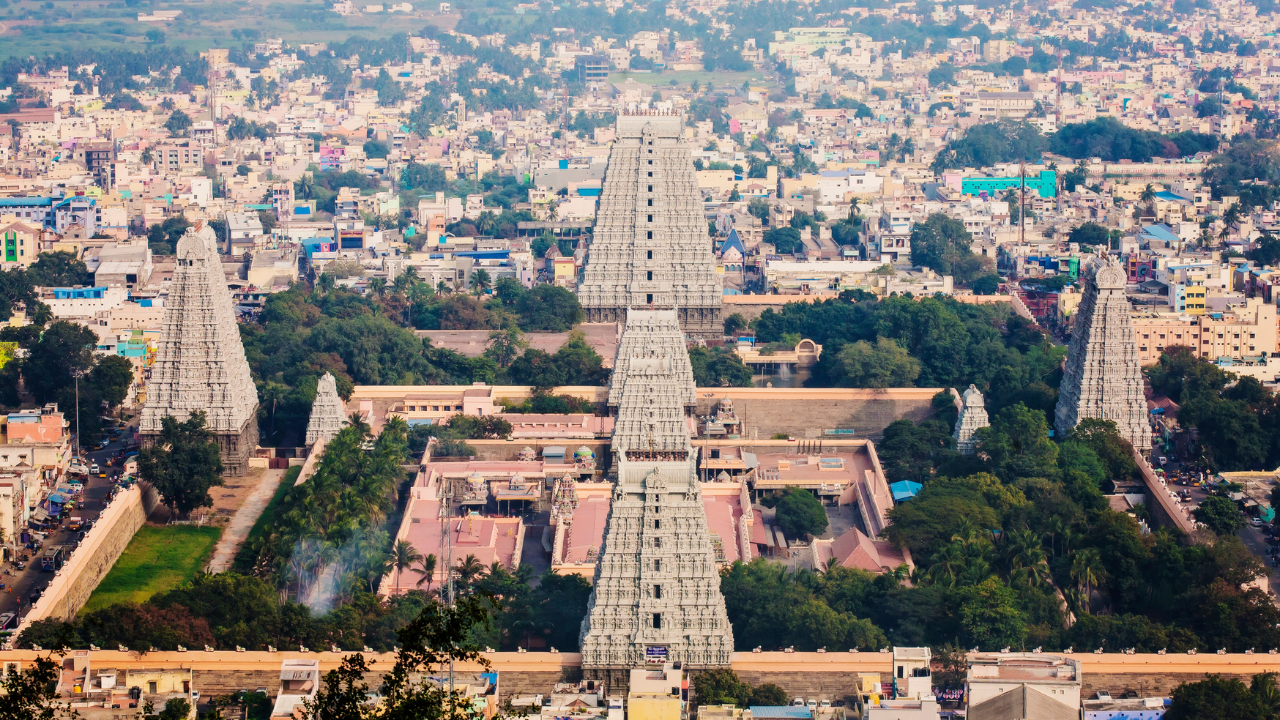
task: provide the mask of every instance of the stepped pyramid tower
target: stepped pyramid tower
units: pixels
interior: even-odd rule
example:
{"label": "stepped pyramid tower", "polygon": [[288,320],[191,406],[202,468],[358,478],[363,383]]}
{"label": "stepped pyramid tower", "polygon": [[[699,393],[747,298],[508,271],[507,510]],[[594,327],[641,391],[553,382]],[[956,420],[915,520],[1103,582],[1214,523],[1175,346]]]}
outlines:
{"label": "stepped pyramid tower", "polygon": [[258,444],[257,411],[258,399],[245,356],[228,287],[215,246],[217,239],[212,229],[198,222],[177,242],[176,265],[169,289],[160,337],[140,423],[143,444],[152,444],[161,430],[165,415],[184,421],[196,410],[205,413],[207,427],[217,435],[225,471],[231,475],[242,475],[248,468],[248,459]]}
{"label": "stepped pyramid tower", "polygon": [[957,450],[962,453],[968,455],[974,454],[976,446],[973,434],[980,428],[988,427],[990,423],[985,407],[984,397],[975,385],[971,384],[963,394],[963,405],[955,424],[953,436],[956,441]]}
{"label": "stepped pyramid tower", "polygon": [[729,666],[734,640],[719,586],[720,581],[696,472],[697,456],[690,441],[688,400],[695,394],[684,345],[672,348],[651,335],[679,333],[676,310],[630,310],[614,372],[623,374],[616,402],[611,391],[610,403],[618,408],[613,440],[617,474],[603,545],[596,566],[593,591],[581,629],[582,664],[586,677],[604,681],[609,688],[626,688],[630,669],[667,661],[679,661],[691,669]]}
{"label": "stepped pyramid tower", "polygon": [[617,123],[617,138],[611,150],[596,217],[594,235],[578,293],[588,322],[624,322],[628,307],[677,309],[681,327],[688,335],[719,337],[724,333],[720,320],[722,281],[717,274],[700,193],[689,149],[681,140],[682,126],[680,115],[652,112],[619,116]]}
{"label": "stepped pyramid tower", "polygon": [[1083,419],[1094,418],[1114,421],[1121,436],[1128,440],[1140,451],[1150,450],[1152,445],[1144,393],[1144,384],[1135,343],[1129,302],[1123,294],[1127,275],[1117,259],[1105,257],[1091,262],[1086,271],[1086,283],[1076,319],[1055,413],[1055,429],[1059,434],[1066,433]]}
{"label": "stepped pyramid tower", "polygon": [[334,437],[346,423],[345,407],[337,391],[335,377],[327,371],[319,380],[315,399],[314,399],[306,434],[305,444],[309,447],[318,442],[327,442]]}

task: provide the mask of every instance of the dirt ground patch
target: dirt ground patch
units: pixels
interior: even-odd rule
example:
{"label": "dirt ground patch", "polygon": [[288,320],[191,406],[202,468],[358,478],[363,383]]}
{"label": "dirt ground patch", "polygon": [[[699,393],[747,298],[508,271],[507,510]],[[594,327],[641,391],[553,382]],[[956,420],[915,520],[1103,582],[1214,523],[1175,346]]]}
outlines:
{"label": "dirt ground patch", "polygon": [[[224,477],[224,486],[210,489],[213,504],[212,508],[200,508],[192,513],[191,520],[198,520],[203,516],[206,522],[224,526],[259,485],[266,470],[262,468],[250,468],[245,475],[237,477]],[[170,518],[169,509],[160,504],[148,517],[149,521],[155,523],[166,523]]]}

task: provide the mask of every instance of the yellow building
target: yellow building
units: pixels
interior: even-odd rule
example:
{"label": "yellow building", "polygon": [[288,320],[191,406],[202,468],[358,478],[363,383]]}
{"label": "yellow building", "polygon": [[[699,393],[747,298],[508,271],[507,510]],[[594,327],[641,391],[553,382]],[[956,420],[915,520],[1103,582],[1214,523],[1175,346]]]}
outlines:
{"label": "yellow building", "polygon": [[671,662],[649,669],[636,669],[630,671],[630,680],[626,711],[628,720],[683,720],[688,689],[687,680],[682,669],[676,669]]}
{"label": "yellow building", "polygon": [[1139,313],[1133,316],[1134,335],[1141,364],[1148,365],[1158,362],[1160,356],[1168,347],[1183,346],[1190,348],[1197,357],[1213,360],[1224,357],[1237,359],[1277,353],[1277,320],[1276,307],[1256,298],[1249,298],[1244,304],[1231,307],[1226,312],[1205,312],[1197,316],[1188,313],[1156,312]]}
{"label": "yellow building", "polygon": [[0,263],[11,267],[15,264],[25,268],[34,263],[41,250],[40,245],[43,231],[41,227],[20,222],[15,216],[2,216],[0,220]]}

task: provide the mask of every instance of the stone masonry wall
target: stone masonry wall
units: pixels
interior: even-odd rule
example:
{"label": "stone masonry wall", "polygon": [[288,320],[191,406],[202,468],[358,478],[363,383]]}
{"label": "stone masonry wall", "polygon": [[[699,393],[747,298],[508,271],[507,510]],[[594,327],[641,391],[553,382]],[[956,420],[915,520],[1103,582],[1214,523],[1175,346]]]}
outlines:
{"label": "stone masonry wall", "polygon": [[[920,399],[834,399],[806,398],[802,399],[734,398],[734,409],[743,423],[743,437],[751,437],[750,433],[755,429],[757,439],[767,439],[777,433],[784,433],[797,438],[821,438],[826,429],[853,429],[857,438],[879,440],[885,427],[897,420],[905,418],[917,423],[932,414],[932,400],[927,397]],[[699,397],[697,412],[701,415],[711,414],[716,399]]]}
{"label": "stone masonry wall", "polygon": [[70,619],[82,608],[100,581],[109,571],[137,531],[144,524],[147,513],[154,508],[156,501],[154,488],[136,485],[117,496],[103,512],[78,549],[73,552],[44,594],[24,619],[19,631],[35,620],[49,618]]}

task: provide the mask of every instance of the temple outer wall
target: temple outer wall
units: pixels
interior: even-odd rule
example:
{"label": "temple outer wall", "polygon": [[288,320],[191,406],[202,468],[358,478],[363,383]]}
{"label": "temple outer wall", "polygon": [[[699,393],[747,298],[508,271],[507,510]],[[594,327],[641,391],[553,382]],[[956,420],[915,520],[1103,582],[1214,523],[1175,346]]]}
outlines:
{"label": "temple outer wall", "polygon": [[[946,388],[899,388],[877,389],[823,388],[697,388],[697,414],[708,415],[720,399],[730,398],[742,423],[744,439],[768,439],[776,433],[804,439],[832,439],[854,437],[877,440],[890,423],[903,418],[918,422],[933,415],[932,398]],[[397,400],[410,395],[442,392],[443,386],[356,386],[347,407],[358,408],[361,400]],[[565,386],[550,389],[553,395],[569,395],[595,402],[602,413],[608,396],[608,387]],[[494,398],[521,401],[533,395],[533,388],[528,386],[493,386]],[[544,442],[543,444],[571,446],[586,444],[575,441]],[[534,443],[517,439],[509,444],[520,447]],[[854,432],[825,435],[824,430],[850,430]],[[470,386],[452,386],[460,393]]]}
{"label": "temple outer wall", "polygon": [[144,524],[146,516],[160,502],[154,488],[139,483],[119,494],[104,510],[79,547],[75,550],[40,598],[23,619],[15,636],[34,621],[50,618],[65,620],[72,618],[86,603],[93,591],[123,552],[138,529]]}

